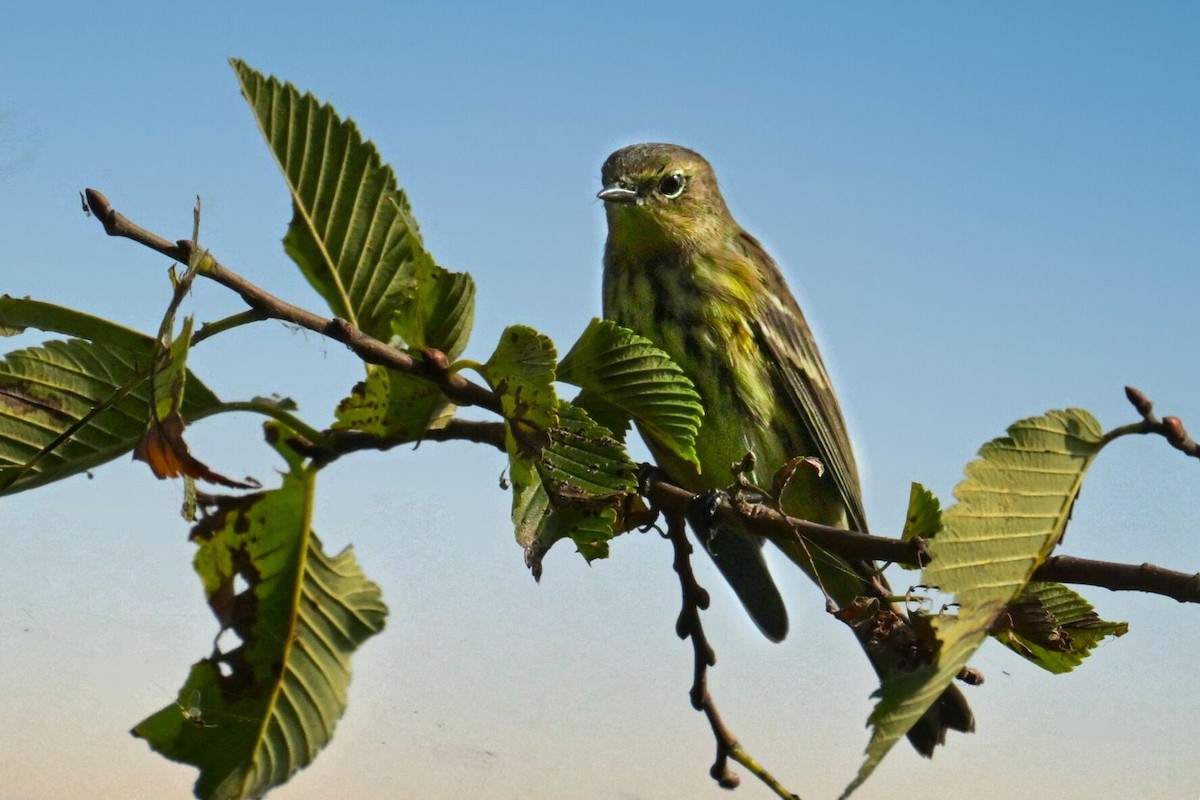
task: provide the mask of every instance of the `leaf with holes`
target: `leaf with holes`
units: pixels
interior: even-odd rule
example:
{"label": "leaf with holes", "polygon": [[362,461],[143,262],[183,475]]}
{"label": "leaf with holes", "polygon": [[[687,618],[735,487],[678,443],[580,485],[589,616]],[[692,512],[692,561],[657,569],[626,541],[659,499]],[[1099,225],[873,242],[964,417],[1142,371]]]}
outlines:
{"label": "leaf with holes", "polygon": [[584,411],[565,401],[559,401],[559,424],[550,430],[550,443],[532,463],[532,469],[522,466],[523,459],[517,458],[512,461],[514,496],[513,515],[518,541],[526,550],[526,562],[536,578],[540,577],[542,558],[554,543],[564,538],[571,538],[587,561],[608,556],[608,543],[614,534],[625,501],[637,491],[636,467],[627,455],[623,446],[609,431],[593,422]]}
{"label": "leaf with holes", "polygon": [[557,400],[553,385],[555,378],[555,347],[548,337],[527,326],[514,324],[504,330],[494,353],[479,371],[499,397],[506,424],[509,457],[536,458],[549,443],[549,431],[558,423]]}
{"label": "leaf with holes", "polygon": [[403,441],[416,441],[427,430],[436,426],[454,412],[434,382],[376,365],[369,365],[367,379],[355,385],[350,394],[337,405],[334,429],[359,430],[376,436]]}
{"label": "leaf with holes", "polygon": [[[149,403],[149,379],[155,352],[154,338],[75,310],[33,300],[4,296],[0,298],[0,328],[34,328],[79,338],[11,351],[0,362],[0,494],[16,493],[88,470],[132,450],[144,432]],[[187,422],[221,411],[221,401],[189,371],[186,378],[188,390],[178,410]]]}
{"label": "leaf with holes", "polygon": [[165,757],[200,768],[194,791],[199,798],[244,798],[261,796],[310,763],[329,742],[346,707],[351,656],[363,642],[383,628],[386,611],[378,586],[364,577],[350,549],[328,557],[310,526],[316,472],[286,443],[290,433],[275,422],[266,423],[268,438],[289,464],[280,489],[214,500],[190,535],[199,547],[194,563],[222,632],[233,632],[238,641],[214,652],[194,665],[176,700],[137,725],[132,732]]}

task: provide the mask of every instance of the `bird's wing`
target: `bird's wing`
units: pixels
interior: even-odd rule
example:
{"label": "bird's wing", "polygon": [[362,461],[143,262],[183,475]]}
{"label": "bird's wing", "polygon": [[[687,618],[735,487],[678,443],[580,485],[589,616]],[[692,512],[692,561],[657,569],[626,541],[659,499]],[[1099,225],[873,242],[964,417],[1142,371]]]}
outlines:
{"label": "bird's wing", "polygon": [[776,366],[776,381],[781,393],[793,405],[818,453],[792,453],[791,456],[816,455],[833,479],[847,509],[848,520],[855,530],[866,532],[866,522],[858,474],[847,430],[835,392],[810,330],[797,303],[773,260],[754,237],[742,230],[737,243],[747,256],[760,265],[768,285],[758,306],[758,315],[749,322],[758,343]]}

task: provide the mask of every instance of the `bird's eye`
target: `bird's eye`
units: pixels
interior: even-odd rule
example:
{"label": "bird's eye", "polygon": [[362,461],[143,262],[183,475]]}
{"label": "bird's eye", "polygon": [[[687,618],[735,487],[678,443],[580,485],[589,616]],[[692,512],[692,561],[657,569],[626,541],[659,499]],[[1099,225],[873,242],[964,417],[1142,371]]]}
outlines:
{"label": "bird's eye", "polygon": [[666,198],[671,199],[678,197],[683,191],[685,183],[683,173],[677,172],[666,176],[661,179],[658,186],[659,193]]}

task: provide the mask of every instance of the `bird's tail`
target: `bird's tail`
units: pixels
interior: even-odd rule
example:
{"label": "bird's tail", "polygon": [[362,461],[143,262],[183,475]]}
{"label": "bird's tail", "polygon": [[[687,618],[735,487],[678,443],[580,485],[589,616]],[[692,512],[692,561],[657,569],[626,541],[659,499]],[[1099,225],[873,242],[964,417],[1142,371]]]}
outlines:
{"label": "bird's tail", "polygon": [[965,697],[956,685],[951,684],[908,732],[907,737],[915,749],[923,756],[931,758],[937,746],[944,744],[947,731],[953,730],[965,733],[973,732],[975,725],[974,716]]}
{"label": "bird's tail", "polygon": [[[886,598],[861,596],[834,614],[853,629],[876,672],[882,678],[909,673],[930,665],[936,653],[936,644],[931,631],[920,632],[929,625],[922,626],[919,620],[910,619],[902,610],[886,602]],[[951,730],[967,733],[974,731],[975,720],[967,700],[957,686],[952,684],[945,689],[942,694],[908,732],[908,740],[922,756],[931,758],[937,745],[944,744],[947,732]],[[874,591],[887,588],[876,577],[870,588]]]}
{"label": "bird's tail", "polygon": [[780,642],[786,637],[789,625],[786,608],[767,566],[761,540],[734,526],[723,524],[709,526],[693,524],[693,529],[700,541],[701,547],[707,551],[763,635],[773,642]]}

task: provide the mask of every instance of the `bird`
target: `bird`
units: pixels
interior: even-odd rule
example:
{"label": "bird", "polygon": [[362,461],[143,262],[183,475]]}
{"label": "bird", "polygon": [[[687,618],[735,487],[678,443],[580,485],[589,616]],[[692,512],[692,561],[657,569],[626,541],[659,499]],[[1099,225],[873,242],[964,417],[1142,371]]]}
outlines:
{"label": "bird", "polygon": [[[776,501],[791,516],[843,529],[867,532],[860,482],[846,424],[832,382],[802,311],[772,257],[731,215],[710,162],[693,150],[676,144],[644,143],[617,149],[603,163],[598,198],[604,202],[607,223],[602,290],[604,317],[653,342],[683,369],[699,396],[706,415],[695,439],[696,462],[687,459],[643,429],[641,435],[669,482],[700,495],[732,485],[731,465],[745,463],[749,484],[761,485],[793,458],[805,457]],[[894,631],[855,631],[880,678],[916,668],[905,648],[920,637],[903,610],[892,607],[890,589],[874,563],[850,563],[829,551],[802,545],[784,550],[820,587],[833,608],[848,613],[865,598],[888,610]],[[789,626],[786,606],[765,561],[762,538],[732,523],[697,524],[692,529],[761,632],[775,643],[786,638]],[[908,733],[910,741],[922,755],[930,756],[949,730],[972,731],[975,720],[964,695],[952,684]]]}

